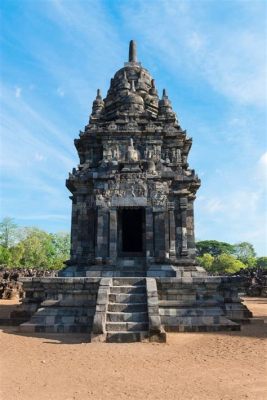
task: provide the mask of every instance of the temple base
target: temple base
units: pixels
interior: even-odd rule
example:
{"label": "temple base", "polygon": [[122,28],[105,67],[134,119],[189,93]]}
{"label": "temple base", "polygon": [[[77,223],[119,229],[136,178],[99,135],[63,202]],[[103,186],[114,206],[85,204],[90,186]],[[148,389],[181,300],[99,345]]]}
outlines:
{"label": "temple base", "polygon": [[204,277],[208,275],[205,269],[199,266],[188,263],[184,263],[180,265],[160,263],[151,263],[147,266],[142,260],[124,259],[118,261],[117,265],[112,265],[100,263],[93,265],[84,265],[80,266],[74,265],[70,265],[59,272],[59,276],[64,277],[156,277],[174,277],[178,278],[185,277]]}
{"label": "temple base", "polygon": [[252,314],[242,303],[238,295],[238,290],[243,283],[239,277],[187,277],[182,278],[170,277],[160,278],[144,277],[113,277],[45,278],[23,278],[23,285],[26,294],[20,312],[29,316],[28,320],[19,326],[19,332],[69,333],[83,332],[88,334],[88,341],[126,342],[133,341],[166,341],[166,332],[194,332],[232,330],[240,330],[240,323],[248,321]]}

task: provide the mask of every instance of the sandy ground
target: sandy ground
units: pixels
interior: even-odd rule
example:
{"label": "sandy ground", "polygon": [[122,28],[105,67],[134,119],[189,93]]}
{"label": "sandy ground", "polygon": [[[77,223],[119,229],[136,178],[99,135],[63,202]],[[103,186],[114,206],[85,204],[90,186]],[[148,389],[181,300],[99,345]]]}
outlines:
{"label": "sandy ground", "polygon": [[[267,400],[266,326],[261,319],[243,327],[241,332],[206,334],[168,334],[167,344],[138,343],[128,344],[88,344],[86,335],[56,335],[29,336],[17,334],[14,327],[3,328],[0,332],[0,352],[1,356],[0,373],[1,400],[122,400],[129,399],[148,400],[152,399],[177,400],[231,400],[247,399],[256,400]],[[267,323],[267,299],[247,298],[246,303],[256,317],[265,318]],[[1,301],[3,311],[10,310],[15,301]]]}

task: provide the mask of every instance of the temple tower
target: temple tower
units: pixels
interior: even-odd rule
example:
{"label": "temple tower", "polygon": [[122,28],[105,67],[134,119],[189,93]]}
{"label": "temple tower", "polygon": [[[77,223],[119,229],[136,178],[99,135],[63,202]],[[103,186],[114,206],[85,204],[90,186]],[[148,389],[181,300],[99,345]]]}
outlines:
{"label": "temple tower", "polygon": [[71,255],[63,274],[69,276],[187,276],[205,272],[196,265],[195,258],[194,217],[193,208],[196,192],[201,183],[194,170],[189,168],[187,158],[193,141],[180,126],[165,89],[160,99],[155,84],[150,74],[137,60],[137,50],[135,41],[131,41],[129,48],[129,59],[111,80],[107,96],[103,100],[99,89],[94,101],[89,122],[75,142],[80,161],[78,168],[73,170],[66,182],[67,187],[72,194]]}

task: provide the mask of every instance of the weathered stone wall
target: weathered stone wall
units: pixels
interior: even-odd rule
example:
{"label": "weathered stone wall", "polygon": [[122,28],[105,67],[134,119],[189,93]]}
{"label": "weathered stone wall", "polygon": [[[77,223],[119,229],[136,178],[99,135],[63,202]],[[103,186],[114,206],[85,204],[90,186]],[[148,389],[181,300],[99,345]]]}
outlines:
{"label": "weathered stone wall", "polygon": [[27,322],[20,325],[19,330],[25,332],[51,332],[58,333],[62,332],[66,333],[75,332],[91,332],[92,328],[96,305],[97,296],[100,278],[22,278],[25,295],[21,308],[17,312],[16,317],[19,318],[22,314]]}
{"label": "weathered stone wall", "polygon": [[199,331],[234,330],[240,330],[239,322],[247,321],[252,315],[246,307],[242,303],[238,295],[238,289],[241,283],[239,277],[186,277],[182,278],[167,278],[157,279],[158,294],[161,322],[166,331],[186,332]]}

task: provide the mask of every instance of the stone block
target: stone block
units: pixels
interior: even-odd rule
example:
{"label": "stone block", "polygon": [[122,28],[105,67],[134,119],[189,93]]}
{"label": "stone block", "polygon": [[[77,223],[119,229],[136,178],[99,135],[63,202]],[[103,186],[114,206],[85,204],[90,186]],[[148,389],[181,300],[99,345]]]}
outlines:
{"label": "stone block", "polygon": [[161,320],[160,316],[156,315],[149,315],[149,330],[155,332],[160,332],[161,330]]}

